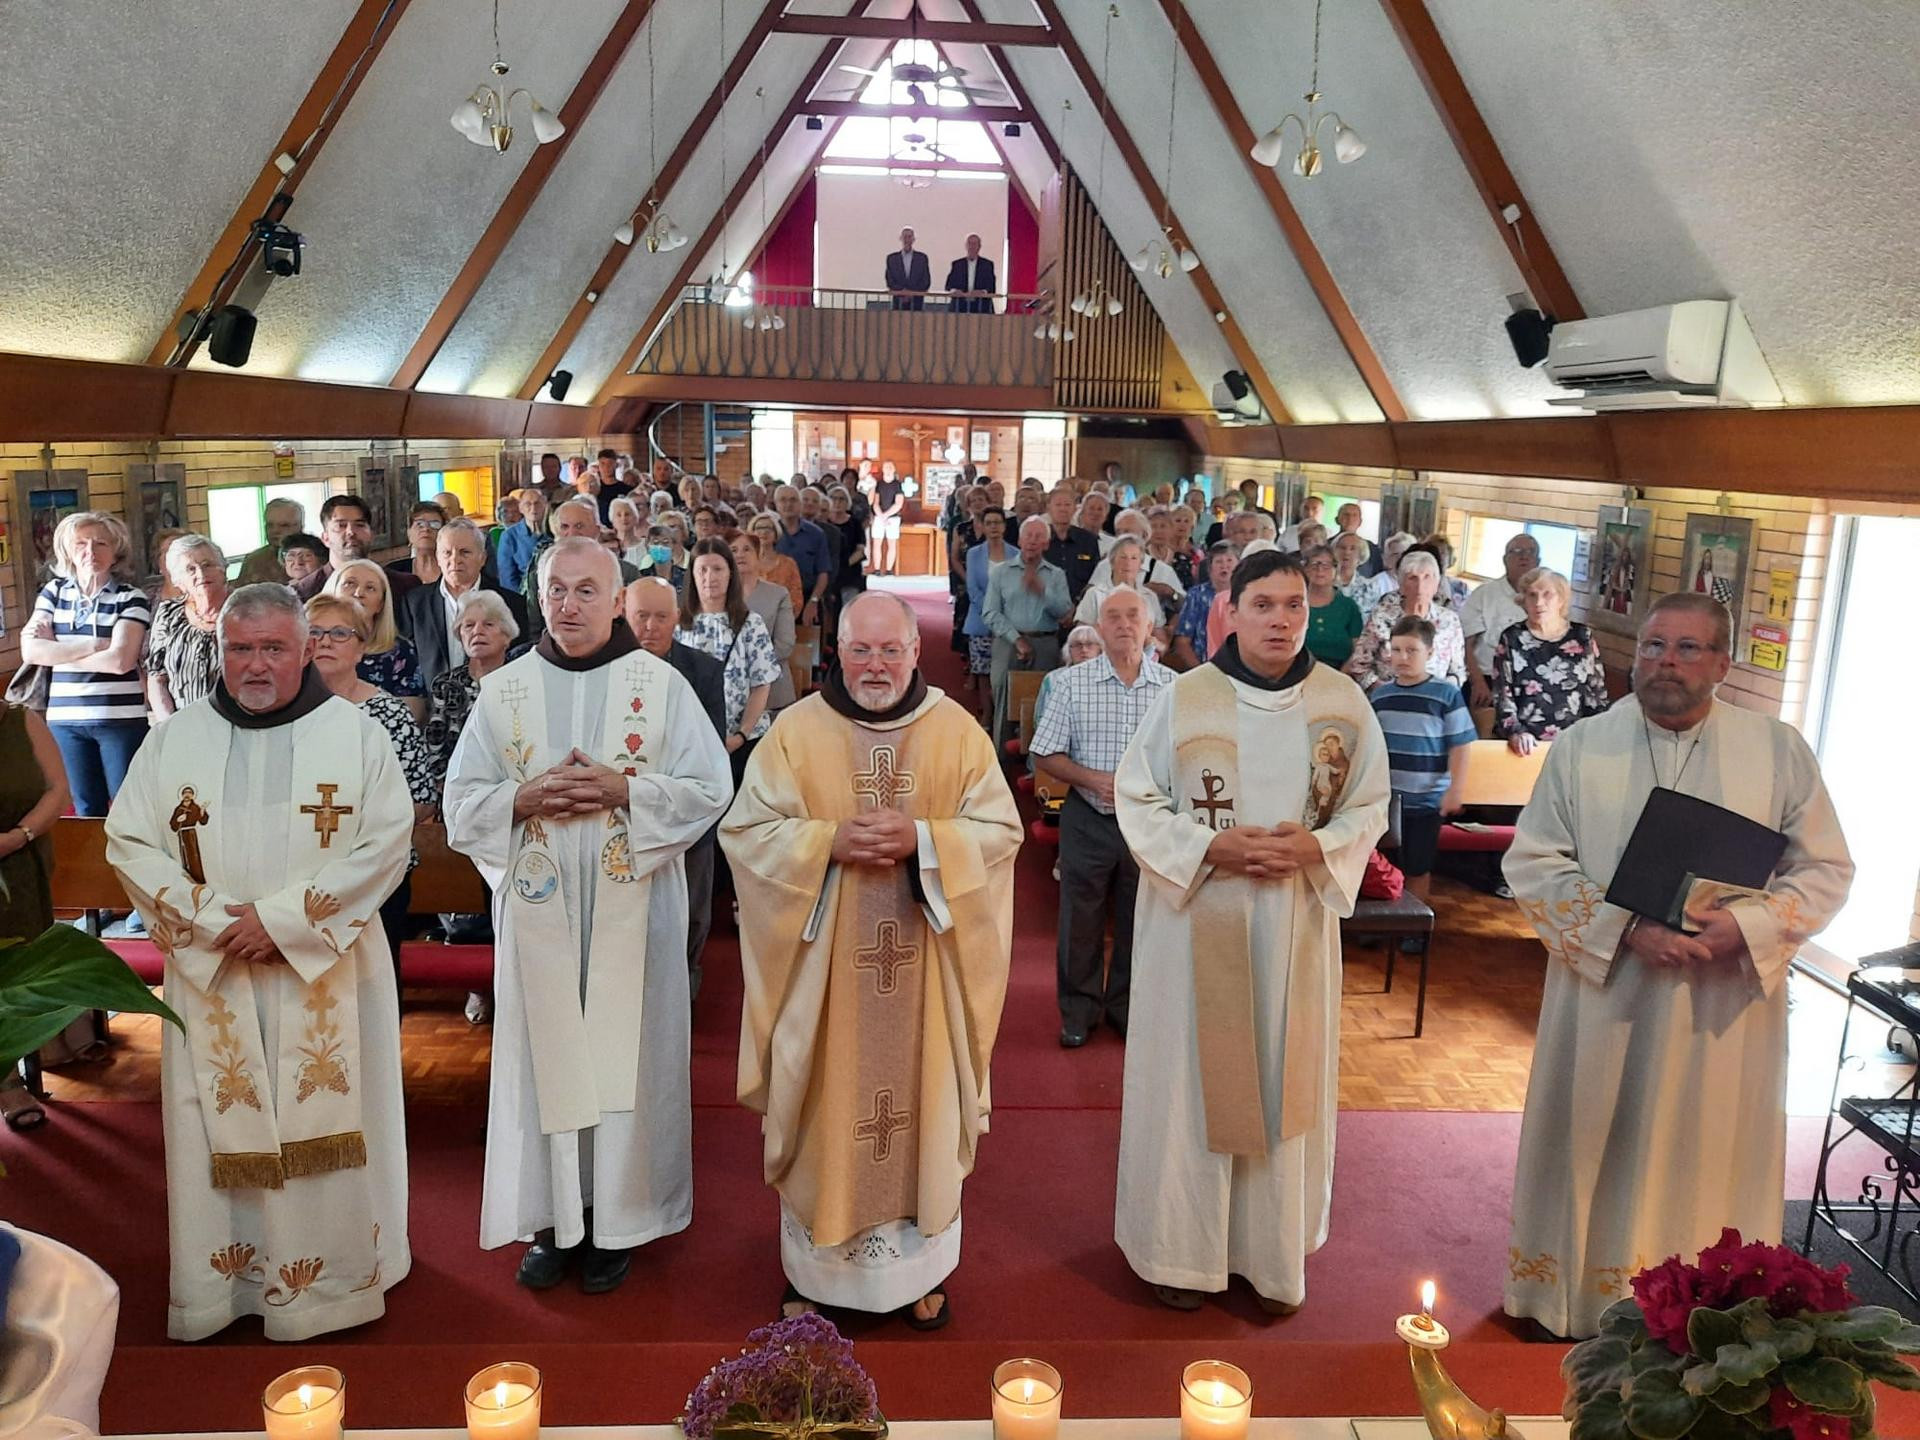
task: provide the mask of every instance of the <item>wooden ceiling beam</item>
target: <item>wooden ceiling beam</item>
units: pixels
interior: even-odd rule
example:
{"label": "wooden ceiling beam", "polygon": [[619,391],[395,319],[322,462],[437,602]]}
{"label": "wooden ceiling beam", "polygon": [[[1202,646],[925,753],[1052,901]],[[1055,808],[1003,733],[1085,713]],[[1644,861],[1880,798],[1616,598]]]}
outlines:
{"label": "wooden ceiling beam", "polygon": [[793,14],[781,17],[775,27],[778,32],[842,38],[878,39],[893,42],[912,38],[939,44],[982,44],[1052,48],[1059,42],[1055,31],[1046,27],[975,22],[940,21],[854,16],[843,17]]}
{"label": "wooden ceiling beam", "polygon": [[[177,305],[167,326],[151,347],[147,364],[167,364],[179,349],[176,365],[184,368],[198,348],[197,340],[181,348],[177,329],[184,318],[210,304],[215,308],[225,303],[258,250],[251,233],[254,220],[270,214],[276,221],[283,215],[349,103],[401,19],[409,0],[362,0],[340,38]],[[283,173],[276,162],[280,156],[293,157],[292,167]]]}
{"label": "wooden ceiling beam", "polygon": [[[1508,165],[1442,38],[1424,0],[1380,0],[1409,60],[1425,87],[1459,155],[1537,305],[1560,321],[1584,318],[1585,311]],[[1518,208],[1518,218],[1509,224],[1504,212],[1510,205]]]}
{"label": "wooden ceiling beam", "polygon": [[[1258,186],[1316,297],[1382,414],[1390,421],[1405,421],[1409,417],[1381,362],[1275,172],[1253,160],[1249,153],[1258,138],[1241,110],[1207,44],[1181,0],[1160,0],[1160,5],[1239,154]],[[1037,0],[1044,14],[1054,0]]]}
{"label": "wooden ceiling beam", "polygon": [[[1058,46],[1091,101],[1094,111],[1105,118],[1111,138],[1154,215],[1164,215],[1181,238],[1189,235],[1170,206],[1123,120],[1109,102],[1098,76],[1064,20],[1055,0],[1032,0],[1047,24],[1058,36]],[[1230,349],[1270,414],[1283,424],[1290,418],[1278,391],[1204,265],[1187,276],[1215,317]]]}
{"label": "wooden ceiling beam", "polygon": [[[761,13],[723,73],[646,190],[634,204],[637,213],[650,197],[669,193],[716,120],[723,101],[737,88],[780,16],[785,0],[765,0]],[[624,245],[609,237],[609,247],[541,356],[516,392],[519,399],[534,400],[584,325],[598,296],[604,295],[625,261],[636,248],[645,255],[644,245]]]}
{"label": "wooden ceiling beam", "polygon": [[987,124],[1014,122],[1032,122],[1035,117],[1031,111],[1019,106],[957,106],[919,107],[908,105],[873,105],[854,100],[829,100],[811,99],[801,107],[801,113],[830,118],[855,118],[862,117],[938,121],[963,121]]}
{"label": "wooden ceiling beam", "polygon": [[[1032,102],[1028,93],[999,47],[990,45],[985,47],[989,59],[994,66],[998,77],[1016,104],[1038,116],[1039,112]],[[1061,165],[1061,152],[1043,121],[1034,119],[1035,132],[1055,169]],[[982,23],[983,15],[976,0],[958,0],[970,22]],[[1006,159],[1006,153],[996,137],[996,147]],[[1008,167],[1010,173],[1013,168],[1009,160]]]}
{"label": "wooden ceiling beam", "polygon": [[389,383],[396,388],[412,389],[418,384],[529,213],[572,142],[577,137],[612,76],[654,8],[656,0],[628,0],[556,115],[567,129],[557,140],[537,146]]}

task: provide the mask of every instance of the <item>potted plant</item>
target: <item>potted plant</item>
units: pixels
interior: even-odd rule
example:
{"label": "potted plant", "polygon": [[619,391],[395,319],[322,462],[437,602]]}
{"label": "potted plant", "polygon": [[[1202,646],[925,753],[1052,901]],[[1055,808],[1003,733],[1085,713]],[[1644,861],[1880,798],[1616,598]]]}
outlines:
{"label": "potted plant", "polygon": [[1573,1440],[1744,1440],[1868,1440],[1875,1435],[1873,1381],[1920,1392],[1920,1374],[1901,1357],[1920,1352],[1920,1329],[1891,1308],[1859,1305],[1847,1287],[1848,1266],[1824,1268],[1784,1246],[1745,1242],[1729,1228],[1690,1265],[1676,1255],[1632,1278],[1633,1298],[1616,1302],[1602,1316],[1600,1334],[1571,1348],[1563,1363]]}
{"label": "potted plant", "polygon": [[883,1440],[888,1430],[871,1377],[853,1357],[852,1346],[823,1315],[808,1312],[750,1332],[747,1348],[713,1368],[689,1396],[679,1424],[687,1440],[808,1440],[812,1437],[857,1436]]}

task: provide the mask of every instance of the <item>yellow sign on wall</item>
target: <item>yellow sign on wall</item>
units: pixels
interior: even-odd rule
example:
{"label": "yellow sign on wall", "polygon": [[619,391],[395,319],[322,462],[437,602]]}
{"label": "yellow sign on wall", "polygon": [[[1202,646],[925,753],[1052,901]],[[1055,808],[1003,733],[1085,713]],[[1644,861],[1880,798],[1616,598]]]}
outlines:
{"label": "yellow sign on wall", "polygon": [[1788,622],[1792,619],[1798,579],[1797,572],[1789,569],[1774,568],[1770,571],[1766,615],[1769,620]]}
{"label": "yellow sign on wall", "polygon": [[1751,626],[1748,663],[1754,667],[1775,672],[1785,671],[1788,649],[1788,632],[1786,627],[1757,621]]}

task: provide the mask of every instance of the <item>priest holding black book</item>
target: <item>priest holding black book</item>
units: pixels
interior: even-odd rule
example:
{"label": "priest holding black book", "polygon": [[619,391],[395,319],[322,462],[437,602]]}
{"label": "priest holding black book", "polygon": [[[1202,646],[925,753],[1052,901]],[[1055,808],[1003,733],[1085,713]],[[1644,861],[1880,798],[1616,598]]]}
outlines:
{"label": "priest holding black book", "polygon": [[[1666,595],[1651,607],[1635,648],[1634,694],[1556,740],[1504,864],[1506,877],[1550,959],[1519,1152],[1504,1308],[1562,1337],[1592,1337],[1607,1306],[1630,1294],[1627,1277],[1673,1253],[1694,1254],[1732,1225],[1750,1239],[1778,1243],[1783,1219],[1788,966],[1802,943],[1824,927],[1844,904],[1854,869],[1814,755],[1796,730],[1777,720],[1714,698],[1733,661],[1730,616],[1709,594]],[[1785,838],[1764,886],[1721,889],[1674,927],[1665,896],[1658,917],[1613,904],[1633,889],[1622,858],[1656,789],[1709,803]],[[1703,837],[1694,869],[1703,881],[1728,879],[1715,870],[1743,860]]]}

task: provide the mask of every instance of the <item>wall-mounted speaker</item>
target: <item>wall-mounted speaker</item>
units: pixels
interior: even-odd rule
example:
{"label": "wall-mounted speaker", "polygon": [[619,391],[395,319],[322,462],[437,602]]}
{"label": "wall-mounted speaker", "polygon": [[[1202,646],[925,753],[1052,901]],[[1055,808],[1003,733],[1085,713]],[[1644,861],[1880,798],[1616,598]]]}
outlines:
{"label": "wall-mounted speaker", "polygon": [[208,354],[216,363],[237,368],[247,364],[257,325],[257,319],[253,312],[240,306],[229,304],[217,312],[212,319],[208,336]]}

